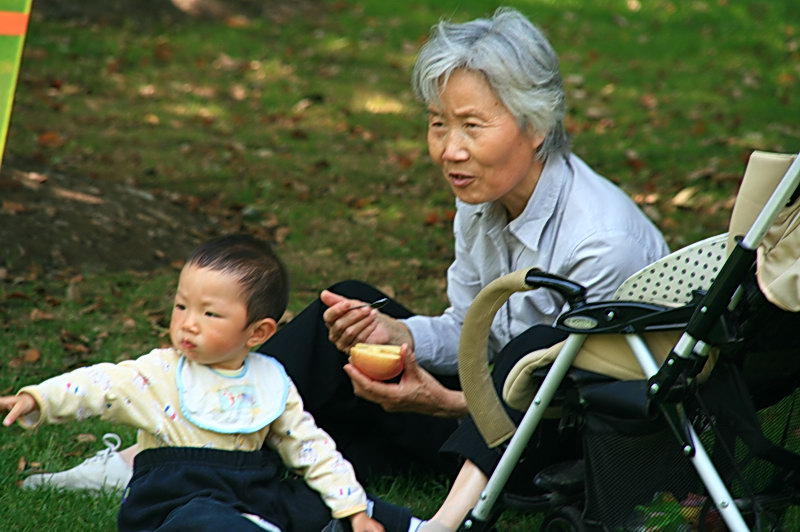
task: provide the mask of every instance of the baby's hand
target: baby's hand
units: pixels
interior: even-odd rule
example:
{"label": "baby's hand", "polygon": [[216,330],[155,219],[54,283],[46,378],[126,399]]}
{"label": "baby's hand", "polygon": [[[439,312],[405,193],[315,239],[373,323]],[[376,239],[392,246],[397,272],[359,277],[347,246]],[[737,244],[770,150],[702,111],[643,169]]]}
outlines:
{"label": "baby's hand", "polygon": [[353,532],[384,532],[384,527],[377,521],[369,517],[366,512],[360,512],[351,516],[350,515],[351,524]]}
{"label": "baby's hand", "polygon": [[6,410],[10,413],[3,419],[3,426],[9,426],[15,422],[19,417],[29,414],[38,408],[36,401],[29,393],[21,393],[20,395],[0,397],[0,410]]}

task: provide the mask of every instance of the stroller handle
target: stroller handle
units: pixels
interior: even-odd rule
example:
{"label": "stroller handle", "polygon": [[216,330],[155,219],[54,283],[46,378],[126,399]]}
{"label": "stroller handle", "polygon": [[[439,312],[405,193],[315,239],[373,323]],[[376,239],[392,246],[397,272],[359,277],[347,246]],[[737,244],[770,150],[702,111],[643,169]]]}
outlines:
{"label": "stroller handle", "polygon": [[586,304],[586,288],[578,283],[551,273],[544,272],[535,268],[528,271],[525,277],[525,282],[531,289],[542,288],[547,288],[556,291],[565,298],[571,309],[577,308]]}
{"label": "stroller handle", "polygon": [[469,411],[479,431],[489,447],[494,447],[501,444],[514,434],[516,427],[507,414],[495,389],[492,381],[488,357],[488,341],[491,325],[495,315],[513,293],[540,288],[546,288],[554,290],[561,294],[573,308],[584,304],[586,290],[582,285],[556,275],[547,273],[535,268],[527,268],[510,273],[492,281],[479,292],[470,306],[463,322],[459,346],[458,373]]}

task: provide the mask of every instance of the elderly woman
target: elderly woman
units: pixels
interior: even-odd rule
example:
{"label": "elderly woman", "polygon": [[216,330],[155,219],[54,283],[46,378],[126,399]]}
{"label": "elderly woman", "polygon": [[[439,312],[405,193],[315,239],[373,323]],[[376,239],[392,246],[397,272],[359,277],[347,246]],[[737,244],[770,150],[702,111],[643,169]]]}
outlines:
{"label": "elderly woman", "polygon": [[[373,381],[349,364],[344,367],[357,395],[379,405],[388,412],[407,411],[454,418],[467,414],[463,393],[443,387],[433,375],[454,375],[457,371],[457,345],[465,313],[479,290],[501,275],[532,266],[570,278],[586,286],[591,300],[609,298],[621,282],[638,269],[665,255],[668,250],[659,232],[625,194],[571,153],[563,123],[565,99],[557,57],[544,35],[517,11],[501,9],[490,19],[481,19],[462,24],[439,24],[419,54],[413,73],[414,90],[428,107],[428,150],[456,197],[457,212],[454,223],[455,259],[447,272],[449,307],[440,317],[415,316],[399,320],[374,310],[349,308],[359,303],[326,290],[320,300],[330,307],[323,313],[331,341],[344,353],[356,342],[403,344],[407,345],[406,370],[398,384]],[[495,357],[496,385],[522,355],[561,340],[562,335],[550,327],[564,307],[564,301],[552,291],[541,290],[515,294],[498,313],[492,325],[489,350]],[[446,502],[424,530],[454,530],[476,501],[500,455],[484,445],[471,421],[465,420],[443,447],[465,459]],[[533,471],[555,458],[561,449],[554,427],[543,426],[535,450],[518,476],[529,482]]]}
{"label": "elderly woman", "polygon": [[[413,466],[454,472],[462,465],[447,500],[431,521],[422,526],[428,529],[455,529],[476,500],[500,456],[484,444],[467,415],[466,403],[457,381],[457,348],[464,315],[477,293],[493,279],[522,268],[536,267],[569,278],[586,286],[591,300],[609,298],[624,278],[668,252],[659,231],[621,190],[595,172],[571,151],[564,125],[565,97],[557,56],[543,34],[516,10],[500,9],[491,17],[461,24],[439,23],[420,52],[413,73],[413,87],[428,109],[428,149],[457,200],[454,224],[455,258],[447,273],[447,294],[450,304],[441,316],[416,316],[394,301],[379,310],[360,305],[385,296],[366,284],[350,281],[332,286],[259,349],[282,361],[318,425],[328,431],[362,478]],[[525,353],[561,340],[562,334],[551,327],[566,303],[554,292],[541,290],[513,294],[492,323],[489,351],[494,357],[497,380]],[[389,382],[374,381],[346,362],[346,353],[357,342],[404,345],[405,370],[400,378]],[[528,474],[554,457],[560,445],[554,429],[544,426]],[[443,460],[438,450],[444,445],[450,460]]]}

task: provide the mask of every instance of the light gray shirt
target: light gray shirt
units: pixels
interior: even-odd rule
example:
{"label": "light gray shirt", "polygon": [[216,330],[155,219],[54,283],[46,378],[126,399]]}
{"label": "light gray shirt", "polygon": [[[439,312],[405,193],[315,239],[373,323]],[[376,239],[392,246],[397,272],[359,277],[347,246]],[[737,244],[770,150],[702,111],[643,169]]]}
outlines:
{"label": "light gray shirt", "polygon": [[[537,185],[524,211],[509,223],[503,205],[494,202],[472,205],[456,200],[457,211],[454,222],[455,258],[447,273],[449,307],[441,316],[416,316],[403,320],[413,336],[416,358],[423,367],[437,374],[457,375],[457,351],[462,322],[469,306],[479,291],[494,279],[523,268],[536,268],[568,278],[586,287],[588,301],[610,299],[617,287],[630,275],[669,252],[660,232],[625,193],[609,181],[596,173],[576,155],[552,157],[546,162]],[[552,325],[560,313],[566,309],[565,301],[552,290],[538,289],[513,294],[496,315],[491,328],[488,354],[491,358],[509,341],[533,325],[541,324]]]}

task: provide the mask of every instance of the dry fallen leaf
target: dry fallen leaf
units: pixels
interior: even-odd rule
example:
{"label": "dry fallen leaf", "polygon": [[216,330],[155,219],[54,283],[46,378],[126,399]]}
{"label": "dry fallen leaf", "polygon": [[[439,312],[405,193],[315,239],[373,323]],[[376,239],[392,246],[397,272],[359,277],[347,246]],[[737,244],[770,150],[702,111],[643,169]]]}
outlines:
{"label": "dry fallen leaf", "polygon": [[279,244],[283,243],[288,236],[291,231],[289,227],[284,226],[276,229],[274,239],[275,237],[275,242]]}
{"label": "dry fallen leaf", "polygon": [[84,354],[89,353],[89,349],[86,345],[82,344],[74,343],[64,343],[63,346],[64,350],[70,353],[75,354]]}
{"label": "dry fallen leaf", "polygon": [[33,321],[51,320],[54,319],[54,314],[46,312],[40,309],[33,309],[30,314],[30,319]]}
{"label": "dry fallen leaf", "polygon": [[23,355],[23,360],[27,363],[31,364],[39,361],[41,357],[41,352],[37,349],[33,348],[25,351]]}
{"label": "dry fallen leaf", "polygon": [[27,211],[28,207],[22,203],[6,200],[2,200],[2,211],[7,214],[16,215]]}
{"label": "dry fallen leaf", "polygon": [[645,167],[646,163],[641,159],[636,151],[632,150],[626,150],[625,154],[626,160],[626,164],[633,169],[638,171]]}
{"label": "dry fallen leaf", "polygon": [[693,186],[689,186],[679,191],[671,200],[671,204],[678,207],[683,207],[685,208],[694,206],[696,203],[696,195],[698,191],[697,187]]}
{"label": "dry fallen leaf", "polygon": [[93,443],[97,441],[97,439],[96,435],[89,433],[81,433],[76,436],[76,441],[80,443]]}
{"label": "dry fallen leaf", "polygon": [[80,202],[95,205],[106,203],[105,200],[96,196],[77,191],[67,189],[60,187],[53,187],[52,191],[55,196],[62,198]]}
{"label": "dry fallen leaf", "polygon": [[65,138],[58,133],[49,131],[38,134],[37,143],[40,145],[53,148],[62,146],[66,142]]}
{"label": "dry fallen leaf", "polygon": [[640,96],[640,104],[647,109],[655,109],[658,105],[658,101],[657,97],[653,94],[648,93]]}
{"label": "dry fallen leaf", "polygon": [[229,90],[229,93],[232,98],[237,101],[241,101],[247,98],[248,94],[247,89],[243,85],[239,84],[233,84]]}
{"label": "dry fallen leaf", "polygon": [[79,314],[82,315],[88,314],[94,312],[100,308],[101,306],[101,301],[97,301],[84,307],[80,309]]}
{"label": "dry fallen leaf", "polygon": [[242,15],[233,15],[225,19],[225,23],[228,27],[235,28],[242,28],[250,26],[250,20],[246,17]]}
{"label": "dry fallen leaf", "polygon": [[425,216],[424,221],[423,220],[424,225],[428,226],[436,224],[439,220],[439,215],[435,212],[430,212]]}

